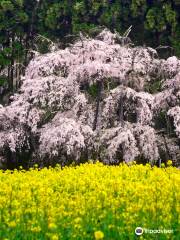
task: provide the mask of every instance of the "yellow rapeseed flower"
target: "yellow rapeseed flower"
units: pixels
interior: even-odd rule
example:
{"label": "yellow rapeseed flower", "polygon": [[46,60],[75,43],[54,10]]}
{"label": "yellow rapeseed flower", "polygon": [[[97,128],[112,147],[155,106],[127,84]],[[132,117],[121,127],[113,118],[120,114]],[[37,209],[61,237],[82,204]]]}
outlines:
{"label": "yellow rapeseed flower", "polygon": [[15,226],[17,225],[15,221],[12,221],[8,223],[8,226],[11,228],[17,227]]}
{"label": "yellow rapeseed flower", "polygon": [[104,237],[104,233],[101,231],[95,231],[94,234],[96,240],[103,239]]}
{"label": "yellow rapeseed flower", "polygon": [[172,164],[172,160],[168,160],[167,162],[167,166],[171,166]]}
{"label": "yellow rapeseed flower", "polygon": [[49,223],[48,226],[49,229],[52,230],[56,229],[57,227],[58,226],[54,223]]}
{"label": "yellow rapeseed flower", "polygon": [[163,162],[161,165],[161,168],[164,168],[165,166],[165,164]]}
{"label": "yellow rapeseed flower", "polygon": [[38,226],[34,226],[36,227],[31,227],[31,231],[37,233],[41,231],[41,228]]}
{"label": "yellow rapeseed flower", "polygon": [[51,234],[50,240],[59,240],[59,238],[57,234],[53,234],[52,236]]}
{"label": "yellow rapeseed flower", "polygon": [[[180,193],[179,189],[180,181],[180,170],[168,164],[166,168],[151,167],[149,164],[145,165],[134,164],[129,167],[124,163],[117,166],[108,166],[98,162],[92,164],[86,163],[75,167],[55,168],[47,168],[39,169],[34,167],[30,170],[0,171],[0,212],[3,217],[0,218],[0,234],[2,239],[7,238],[12,239],[20,230],[25,239],[36,239],[41,235],[49,239],[83,239],[105,239],[107,234],[109,240],[116,236],[118,240],[129,232],[134,233],[134,226],[143,221],[146,228],[158,222],[163,229],[176,224],[177,216],[180,216],[180,210],[179,206],[180,198]],[[152,235],[147,236],[147,240],[151,240]],[[173,239],[173,235],[168,235],[169,239]],[[103,225],[103,229],[99,230]]]}

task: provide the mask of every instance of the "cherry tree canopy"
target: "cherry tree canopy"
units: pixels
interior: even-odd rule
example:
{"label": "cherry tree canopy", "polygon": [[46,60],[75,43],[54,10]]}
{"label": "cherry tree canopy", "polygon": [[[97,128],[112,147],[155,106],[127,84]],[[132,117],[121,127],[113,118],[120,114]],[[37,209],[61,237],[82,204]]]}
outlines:
{"label": "cherry tree canopy", "polygon": [[[180,117],[180,60],[175,57],[171,57],[167,59],[159,59],[156,51],[148,47],[135,47],[130,42],[116,34],[112,33],[105,29],[94,39],[81,36],[77,42],[65,49],[52,52],[45,55],[38,55],[31,61],[22,80],[22,85],[18,93],[11,97],[9,106],[0,106],[0,161],[19,161],[25,152],[29,154],[29,158],[40,162],[59,162],[65,164],[74,160],[78,162],[90,159],[99,159],[107,163],[117,163],[123,160],[129,162],[134,160],[155,162],[159,160],[166,160],[170,159],[177,161],[179,157]],[[159,91],[153,91],[152,86],[159,83]]]}

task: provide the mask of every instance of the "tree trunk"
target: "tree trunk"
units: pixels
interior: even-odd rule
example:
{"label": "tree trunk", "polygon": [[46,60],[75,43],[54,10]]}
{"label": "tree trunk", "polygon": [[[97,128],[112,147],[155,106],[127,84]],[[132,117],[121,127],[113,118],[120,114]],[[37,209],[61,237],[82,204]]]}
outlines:
{"label": "tree trunk", "polygon": [[[35,29],[36,19],[37,11],[39,7],[40,6],[42,1],[41,0],[37,2],[32,12],[31,18],[30,22],[29,27],[25,41],[25,57],[24,64],[26,67],[29,61],[28,56],[30,48],[31,49],[33,49],[34,45],[34,41]],[[31,58],[33,57],[31,54]]]}
{"label": "tree trunk", "polygon": [[99,112],[100,103],[102,91],[103,83],[100,81],[98,81],[97,86],[98,89],[97,100],[96,108],[94,121],[93,126],[93,131],[95,131],[96,130],[98,118]]}
{"label": "tree trunk", "polygon": [[13,47],[14,43],[14,32],[12,35],[11,46],[12,50],[11,59],[10,71],[9,80],[9,90],[13,92],[14,88],[13,90],[14,86],[14,81],[13,83],[14,79],[14,45]]}
{"label": "tree trunk", "polygon": [[123,98],[121,95],[119,102],[118,112],[120,124],[121,122],[122,126],[124,122],[123,109],[124,111],[123,106]]}

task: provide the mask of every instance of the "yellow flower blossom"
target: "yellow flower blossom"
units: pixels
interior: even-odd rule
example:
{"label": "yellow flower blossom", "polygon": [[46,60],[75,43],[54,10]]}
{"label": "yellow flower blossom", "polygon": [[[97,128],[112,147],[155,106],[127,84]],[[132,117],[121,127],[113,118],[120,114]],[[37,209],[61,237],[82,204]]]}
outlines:
{"label": "yellow flower blossom", "polygon": [[31,230],[33,232],[37,233],[41,231],[41,228],[38,226],[34,226],[36,227],[32,227]]}
{"label": "yellow flower blossom", "polygon": [[104,237],[104,233],[101,231],[95,231],[94,234],[96,240],[103,239]]}
{"label": "yellow flower blossom", "polygon": [[12,221],[8,223],[8,226],[11,228],[17,227],[15,226],[17,225],[15,221]]}
{"label": "yellow flower blossom", "polygon": [[53,234],[52,236],[51,234],[50,240],[59,240],[59,238],[57,234]]}
{"label": "yellow flower blossom", "polygon": [[168,160],[167,162],[167,166],[171,166],[172,164],[172,160]]}
{"label": "yellow flower blossom", "polygon": [[161,167],[164,168],[165,166],[164,162],[163,164],[162,162]]}
{"label": "yellow flower blossom", "polygon": [[[179,222],[180,210],[179,206],[180,198],[180,170],[168,164],[168,167],[159,168],[150,166],[149,164],[141,165],[133,163],[130,167],[124,163],[114,166],[108,166],[98,162],[84,164],[74,167],[66,167],[62,169],[60,167],[39,169],[40,168],[33,168],[28,171],[23,169],[12,171],[0,171],[0,234],[1,238],[18,239],[20,231],[24,239],[39,239],[42,235],[49,239],[102,239],[111,239],[115,236],[120,239],[130,233],[134,234],[134,226],[143,222],[143,227],[148,229],[150,226],[159,227],[166,229],[170,226],[176,226]],[[174,236],[169,234],[169,239],[177,239]],[[152,236],[148,234],[145,239],[150,240]]]}
{"label": "yellow flower blossom", "polygon": [[56,229],[57,227],[58,226],[54,223],[49,223],[48,226],[49,229],[52,230]]}

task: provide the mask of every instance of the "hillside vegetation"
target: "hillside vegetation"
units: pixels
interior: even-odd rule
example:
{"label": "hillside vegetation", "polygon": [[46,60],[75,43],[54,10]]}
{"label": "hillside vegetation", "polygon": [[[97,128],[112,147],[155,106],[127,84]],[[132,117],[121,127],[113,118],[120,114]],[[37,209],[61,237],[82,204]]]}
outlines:
{"label": "hillside vegetation", "polygon": [[106,27],[112,31],[116,31],[122,35],[132,25],[132,30],[130,34],[131,39],[138,45],[147,45],[156,48],[165,57],[173,55],[180,56],[180,4],[179,0],[106,0],[102,1],[96,0],[41,0],[1,0],[0,3],[0,101],[1,99],[1,86],[5,88],[3,92],[12,91],[18,89],[20,84],[20,75],[24,73],[26,67],[32,57],[34,51],[40,51],[42,54],[48,52],[52,45],[52,41],[64,47],[70,42],[79,35],[79,31],[94,36],[103,28]]}

